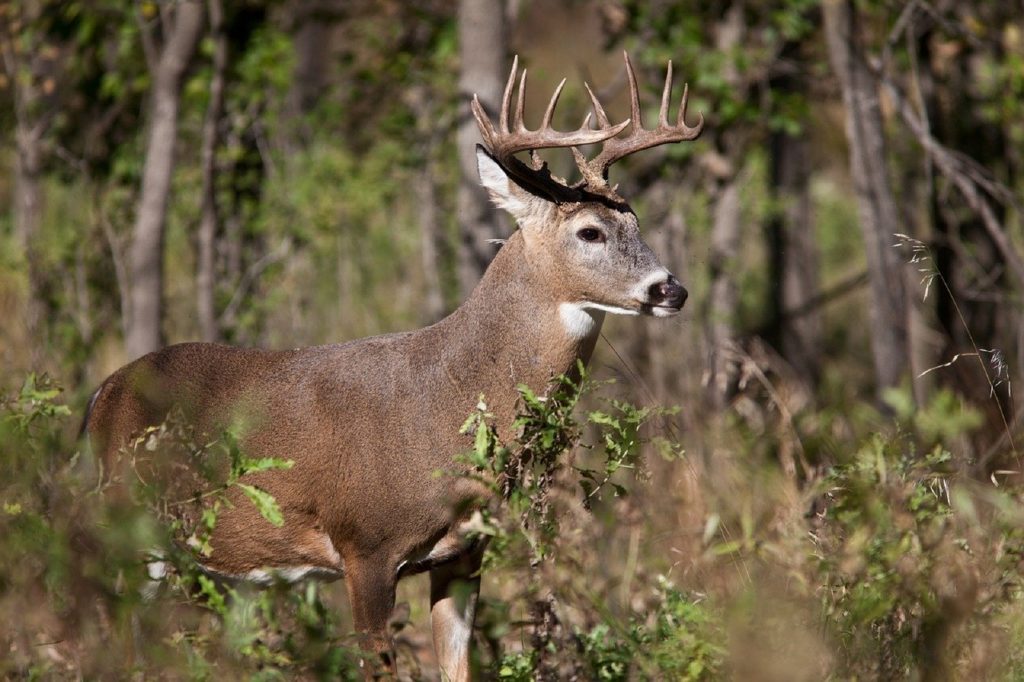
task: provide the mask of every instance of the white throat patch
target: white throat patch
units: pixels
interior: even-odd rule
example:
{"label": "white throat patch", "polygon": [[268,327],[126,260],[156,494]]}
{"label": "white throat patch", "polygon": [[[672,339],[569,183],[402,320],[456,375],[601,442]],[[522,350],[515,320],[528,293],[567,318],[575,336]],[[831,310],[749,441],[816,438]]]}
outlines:
{"label": "white throat patch", "polygon": [[588,303],[561,303],[558,308],[561,321],[566,332],[571,338],[581,340],[589,338],[599,331],[604,318],[604,310],[595,309]]}

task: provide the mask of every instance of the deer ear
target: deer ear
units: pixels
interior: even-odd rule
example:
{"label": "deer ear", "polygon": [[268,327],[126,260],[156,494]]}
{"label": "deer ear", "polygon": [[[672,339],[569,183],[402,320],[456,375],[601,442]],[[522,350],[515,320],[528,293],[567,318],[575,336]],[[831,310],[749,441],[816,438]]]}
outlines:
{"label": "deer ear", "polygon": [[481,145],[477,145],[476,151],[478,170],[482,186],[486,189],[492,201],[496,206],[509,212],[521,227],[539,217],[543,217],[552,203],[522,188],[509,176],[503,168]]}

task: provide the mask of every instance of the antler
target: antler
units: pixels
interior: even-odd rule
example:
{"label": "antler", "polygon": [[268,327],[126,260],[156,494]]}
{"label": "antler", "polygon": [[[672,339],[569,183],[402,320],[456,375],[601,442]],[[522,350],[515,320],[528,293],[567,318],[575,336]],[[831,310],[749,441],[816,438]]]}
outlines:
{"label": "antler", "polygon": [[[688,85],[685,85],[675,125],[669,125],[668,118],[672,85],[672,61],[668,63],[657,127],[652,130],[643,129],[639,100],[637,81],[628,53],[624,52],[624,56],[630,93],[632,131],[628,136],[618,139],[608,139],[597,157],[588,162],[577,149],[572,150],[588,189],[594,190],[607,185],[607,171],[612,164],[629,154],[663,144],[692,140],[700,135],[704,126],[704,117],[700,113],[700,119],[694,127],[688,126],[685,121],[688,99]],[[586,85],[595,111],[598,124],[604,128],[609,124],[607,114],[590,87]]]}
{"label": "antler", "polygon": [[[547,148],[573,147],[606,141],[618,134],[630,123],[629,119],[613,126],[602,110],[597,110],[601,128],[590,129],[590,116],[589,112],[578,130],[567,132],[560,132],[553,129],[550,122],[566,79],[562,80],[553,93],[543,117],[540,128],[532,131],[526,128],[523,120],[527,74],[525,68],[521,76],[515,110],[511,112],[511,99],[518,69],[518,57],[516,55],[505,87],[497,131],[475,93],[471,105],[487,149],[505,169],[535,188],[550,194],[552,189],[546,180],[551,180],[549,173],[545,180],[535,174],[543,168],[539,158],[534,155],[534,173],[514,156],[518,152],[529,150],[534,151]],[[512,116],[511,129],[509,125],[510,112]]]}
{"label": "antler", "polygon": [[[702,113],[697,124],[691,127],[685,123],[689,88],[685,84],[675,125],[668,122],[672,84],[672,62],[668,63],[657,127],[651,130],[643,129],[636,76],[628,54],[623,52],[630,92],[631,117],[614,126],[590,86],[586,84],[599,128],[590,128],[590,112],[576,131],[560,132],[552,129],[551,120],[560,95],[566,81],[562,80],[553,93],[538,129],[530,131],[523,122],[527,76],[525,68],[521,75],[515,109],[512,111],[512,95],[518,70],[518,57],[515,57],[504,91],[497,130],[476,95],[472,98],[472,108],[486,147],[503,168],[526,186],[559,200],[577,200],[580,190],[603,195],[615,200],[622,201],[606,181],[609,166],[627,155],[659,145],[696,139],[705,127]],[[583,178],[583,182],[570,187],[552,177],[536,153],[537,149],[570,147]],[[593,160],[587,161],[577,147],[603,141],[603,149]],[[515,158],[515,154],[527,150],[532,152],[532,168]],[[620,139],[612,139],[631,124],[633,128],[629,135]]]}

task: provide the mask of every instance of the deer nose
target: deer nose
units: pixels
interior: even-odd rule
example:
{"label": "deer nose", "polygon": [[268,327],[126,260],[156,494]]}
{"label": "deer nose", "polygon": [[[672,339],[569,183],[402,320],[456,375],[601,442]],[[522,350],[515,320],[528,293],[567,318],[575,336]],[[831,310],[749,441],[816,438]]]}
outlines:
{"label": "deer nose", "polygon": [[688,296],[688,292],[686,290],[674,276],[670,275],[667,280],[651,285],[648,292],[652,305],[671,307],[680,310]]}

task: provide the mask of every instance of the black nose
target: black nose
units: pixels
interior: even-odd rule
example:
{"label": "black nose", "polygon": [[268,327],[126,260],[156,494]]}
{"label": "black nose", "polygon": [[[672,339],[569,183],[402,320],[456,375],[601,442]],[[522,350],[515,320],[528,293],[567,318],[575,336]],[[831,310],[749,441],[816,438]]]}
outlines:
{"label": "black nose", "polygon": [[670,275],[666,281],[654,284],[649,289],[649,297],[653,305],[670,307],[680,309],[689,295],[685,289],[674,276]]}

